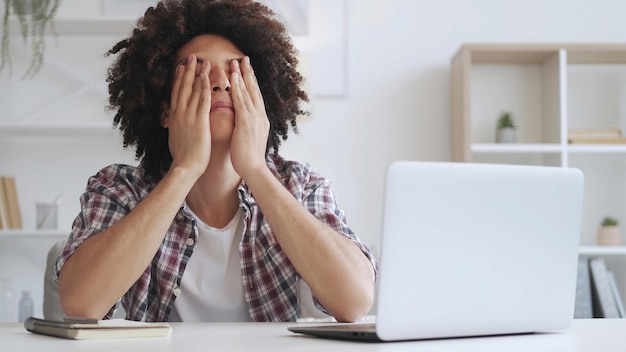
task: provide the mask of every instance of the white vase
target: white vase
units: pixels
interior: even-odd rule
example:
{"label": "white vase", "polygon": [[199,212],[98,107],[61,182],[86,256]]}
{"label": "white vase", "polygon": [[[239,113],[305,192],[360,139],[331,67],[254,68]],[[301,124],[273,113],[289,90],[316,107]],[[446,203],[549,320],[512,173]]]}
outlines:
{"label": "white vase", "polygon": [[622,245],[622,241],[620,228],[617,226],[602,226],[598,228],[596,241],[598,245]]}
{"label": "white vase", "polygon": [[496,132],[496,143],[515,143],[516,141],[516,129],[507,127],[508,128],[498,128]]}

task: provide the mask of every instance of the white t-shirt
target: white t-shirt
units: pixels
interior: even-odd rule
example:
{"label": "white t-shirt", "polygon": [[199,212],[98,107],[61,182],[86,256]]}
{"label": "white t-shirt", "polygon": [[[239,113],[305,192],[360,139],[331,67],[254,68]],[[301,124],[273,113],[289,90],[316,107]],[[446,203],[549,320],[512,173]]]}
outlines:
{"label": "white t-shirt", "polygon": [[234,322],[251,321],[247,302],[245,301],[240,262],[239,245],[243,231],[243,212],[241,207],[234,217],[226,227],[219,229],[209,226],[203,222],[190,210],[197,223],[198,231],[197,243],[193,253],[187,264],[180,286],[181,294],[176,298],[171,321],[198,322]]}

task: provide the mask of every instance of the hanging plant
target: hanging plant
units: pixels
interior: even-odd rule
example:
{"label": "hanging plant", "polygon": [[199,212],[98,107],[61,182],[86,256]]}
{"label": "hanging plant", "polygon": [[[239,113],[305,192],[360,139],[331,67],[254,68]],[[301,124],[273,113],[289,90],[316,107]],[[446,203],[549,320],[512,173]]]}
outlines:
{"label": "hanging plant", "polygon": [[10,52],[10,47],[11,27],[10,22],[11,14],[15,15],[18,20],[24,45],[30,44],[32,52],[32,56],[30,64],[26,72],[22,78],[32,78],[38,73],[42,66],[45,47],[45,37],[46,29],[49,24],[53,30],[53,21],[59,6],[62,0],[4,0],[4,12],[2,28],[2,40],[0,46],[0,73],[7,67],[12,72],[12,64]]}

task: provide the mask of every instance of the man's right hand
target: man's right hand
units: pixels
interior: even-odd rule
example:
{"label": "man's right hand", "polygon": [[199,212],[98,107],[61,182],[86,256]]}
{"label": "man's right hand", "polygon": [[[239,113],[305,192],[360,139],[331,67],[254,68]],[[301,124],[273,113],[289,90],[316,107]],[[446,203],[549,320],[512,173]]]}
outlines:
{"label": "man's right hand", "polygon": [[207,59],[201,63],[199,69],[196,56],[192,53],[187,60],[176,67],[175,78],[172,90],[169,115],[163,122],[163,126],[169,129],[169,148],[173,158],[171,169],[180,168],[188,170],[198,177],[204,172],[209,163],[211,151],[211,136],[209,115],[211,104],[211,94],[209,77],[210,65]]}

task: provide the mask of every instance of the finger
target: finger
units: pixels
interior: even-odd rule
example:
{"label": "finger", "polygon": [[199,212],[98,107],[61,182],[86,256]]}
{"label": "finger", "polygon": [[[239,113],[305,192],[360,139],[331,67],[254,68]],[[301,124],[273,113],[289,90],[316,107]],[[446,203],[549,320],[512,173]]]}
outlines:
{"label": "finger", "polygon": [[190,112],[195,113],[199,110],[199,105],[203,98],[203,94],[207,94],[207,92],[203,90],[202,84],[202,76],[208,75],[207,69],[209,64],[209,61],[199,61],[201,62],[198,74],[194,76],[194,82],[192,87],[192,91],[189,99],[188,110]]}
{"label": "finger", "polygon": [[172,89],[171,96],[170,107],[172,111],[175,110],[178,104],[178,100],[180,88],[184,71],[184,66],[183,64],[179,64],[176,68],[175,72],[173,88]]}
{"label": "finger", "polygon": [[238,86],[240,91],[242,104],[245,105],[247,110],[250,110],[254,108],[254,105],[251,99],[247,88],[246,83],[243,78],[239,61],[235,60],[232,60],[232,66],[231,71],[237,73],[238,82]]}
{"label": "finger", "polygon": [[[240,76],[240,72],[233,70],[231,74],[231,86],[232,90],[231,95],[235,112],[245,112],[248,110],[245,104],[244,98],[242,92],[241,81]],[[235,115],[236,119],[239,114],[236,113]]]}
{"label": "finger", "polygon": [[243,79],[248,92],[255,107],[256,106],[263,106],[263,100],[259,85],[257,80],[252,66],[250,60],[250,56],[245,56],[242,61],[243,61],[241,66],[242,74]]}
{"label": "finger", "polygon": [[210,69],[210,64],[208,60],[204,61],[200,75],[201,85],[201,89],[200,100],[199,104],[198,109],[200,116],[208,116],[210,112],[211,104],[211,91],[209,75]]}
{"label": "finger", "polygon": [[194,117],[198,107],[202,92],[202,87],[201,78],[202,74],[197,74],[199,75],[194,76],[194,80],[188,102],[187,106],[187,110],[189,113],[189,117]]}
{"label": "finger", "polygon": [[188,59],[185,67],[180,90],[178,98],[178,103],[184,107],[188,107],[189,98],[191,94],[195,80],[196,64],[197,66],[195,54],[191,54]]}

